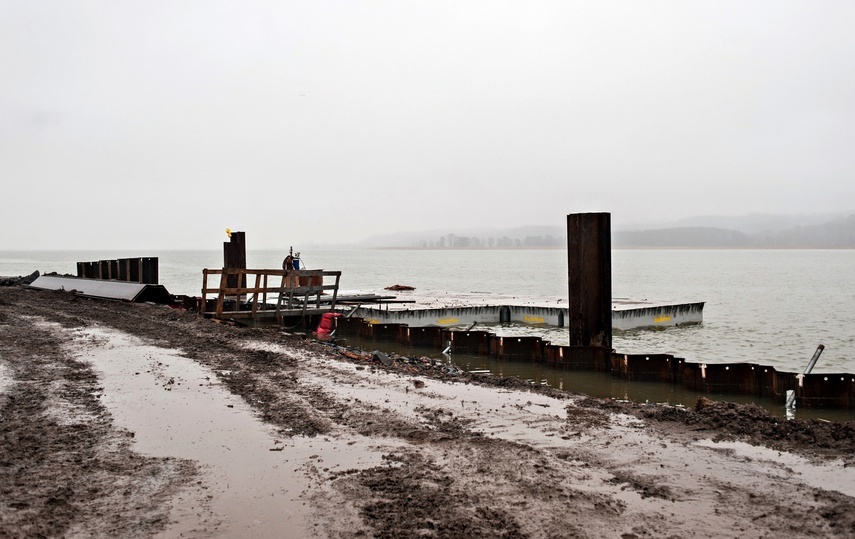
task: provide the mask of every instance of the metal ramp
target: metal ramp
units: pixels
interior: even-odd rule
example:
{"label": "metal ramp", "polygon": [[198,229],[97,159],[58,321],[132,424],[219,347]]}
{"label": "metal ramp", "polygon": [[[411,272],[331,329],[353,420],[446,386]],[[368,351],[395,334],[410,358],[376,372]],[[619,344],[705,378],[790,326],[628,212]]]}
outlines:
{"label": "metal ramp", "polygon": [[114,280],[96,279],[69,276],[47,275],[41,275],[28,286],[35,289],[73,291],[79,296],[106,299],[122,300],[132,302],[148,302],[164,304],[174,303],[173,297],[162,285],[138,283]]}

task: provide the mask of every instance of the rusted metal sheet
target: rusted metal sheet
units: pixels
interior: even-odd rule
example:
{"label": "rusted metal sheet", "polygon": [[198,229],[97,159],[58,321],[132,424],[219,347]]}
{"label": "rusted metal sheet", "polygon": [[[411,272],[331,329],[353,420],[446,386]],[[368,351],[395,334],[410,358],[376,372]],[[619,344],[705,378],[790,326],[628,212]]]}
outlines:
{"label": "rusted metal sheet", "polygon": [[76,277],[52,276],[41,276],[28,286],[35,289],[72,291],[81,296],[137,302],[172,303],[172,297],[162,285],[156,285],[109,280],[89,279]]}
{"label": "rusted metal sheet", "polygon": [[[246,253],[245,232],[237,232],[229,232],[229,241],[224,243],[224,269],[246,269]],[[226,287],[231,288],[246,287],[246,275],[242,274],[228,274],[226,277]]]}
{"label": "rusted metal sheet", "polygon": [[415,328],[407,327],[407,339],[406,343],[408,346],[429,348],[444,349],[443,329],[439,327],[421,327]]}
{"label": "rusted metal sheet", "polygon": [[623,354],[618,356],[617,369],[612,369],[612,374],[617,377],[634,381],[650,381],[674,383],[679,378],[678,361],[673,355],[665,354]]}
{"label": "rusted metal sheet", "polygon": [[539,361],[543,355],[544,341],[538,337],[493,337],[492,341],[496,344],[490,348],[496,351],[495,355],[500,359],[510,359],[529,360],[535,362]]}
{"label": "rusted metal sheet", "polygon": [[704,392],[713,393],[758,394],[757,381],[753,375],[754,371],[750,369],[750,364],[739,363],[737,364],[705,364],[700,366],[701,374],[700,387]]}
{"label": "rusted metal sheet", "polygon": [[361,318],[349,318],[345,316],[335,318],[334,322],[336,329],[336,333],[339,335],[359,335],[363,322]]}
{"label": "rusted metal sheet", "polygon": [[489,354],[490,348],[490,339],[496,336],[488,331],[453,331],[448,333],[450,333],[453,353],[460,353],[478,355],[485,355]]}
{"label": "rusted metal sheet", "polygon": [[118,280],[130,282],[157,285],[159,281],[158,257],[141,257],[139,258],[126,258],[114,260],[106,260],[83,262],[77,262],[77,276],[92,279]]}
{"label": "rusted metal sheet", "polygon": [[758,395],[764,397],[775,399],[780,395],[784,394],[779,391],[778,382],[778,373],[773,367],[760,365],[755,365],[756,368],[757,386]]}
{"label": "rusted metal sheet", "polygon": [[339,317],[336,322],[339,335],[356,335],[368,339],[375,338],[374,329],[381,328],[377,335],[391,337],[396,333],[399,344],[436,349],[442,349],[448,340],[454,341],[454,352],[485,355],[501,361],[515,360],[542,363],[554,368],[608,372],[617,378],[675,384],[700,393],[753,395],[771,398],[782,403],[787,390],[795,390],[797,406],[855,409],[855,374],[802,374],[777,372],[773,367],[750,363],[710,364],[691,363],[669,354],[617,354],[604,347],[582,346],[554,346],[538,337],[500,337],[485,331],[457,331],[436,327],[409,328],[398,324],[370,324],[361,319]]}
{"label": "rusted metal sheet", "polygon": [[807,374],[793,376],[797,381],[800,376],[802,381],[796,384],[795,390],[797,407],[823,408],[855,408],[855,374],[836,373],[834,374]]}
{"label": "rusted metal sheet", "polygon": [[599,346],[611,349],[612,345],[611,237],[610,226],[610,214],[606,213],[586,213],[567,215],[567,238],[569,301],[569,346]]}
{"label": "rusted metal sheet", "polygon": [[403,326],[400,324],[372,324],[372,339],[374,340],[390,342],[397,342],[399,335],[399,329]]}
{"label": "rusted metal sheet", "polygon": [[544,347],[544,357],[548,366],[559,369],[574,370],[605,371],[609,370],[609,360],[610,350],[602,347],[582,347],[556,346],[549,344]]}

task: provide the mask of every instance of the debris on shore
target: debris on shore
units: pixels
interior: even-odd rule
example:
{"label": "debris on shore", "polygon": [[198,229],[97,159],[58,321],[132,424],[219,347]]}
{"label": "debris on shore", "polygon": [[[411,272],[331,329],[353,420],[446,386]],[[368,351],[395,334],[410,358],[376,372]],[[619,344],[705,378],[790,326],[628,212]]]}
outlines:
{"label": "debris on shore", "polygon": [[385,290],[394,291],[412,291],[417,289],[414,286],[396,284],[391,286],[385,287]]}
{"label": "debris on shore", "polygon": [[10,276],[0,276],[0,286],[15,286],[28,285],[35,281],[40,275],[40,271],[35,271],[31,274],[26,276],[18,276],[14,277]]}

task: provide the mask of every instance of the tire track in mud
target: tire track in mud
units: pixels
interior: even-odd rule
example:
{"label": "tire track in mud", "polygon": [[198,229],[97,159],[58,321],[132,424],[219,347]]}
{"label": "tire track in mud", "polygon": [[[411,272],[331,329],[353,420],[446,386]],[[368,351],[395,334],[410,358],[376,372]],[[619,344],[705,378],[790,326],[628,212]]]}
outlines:
{"label": "tire track in mud", "polygon": [[235,394],[242,397],[257,410],[262,419],[280,428],[283,436],[303,435],[312,436],[328,432],[330,424],[323,414],[331,400],[317,394],[299,396],[299,370],[294,359],[285,355],[246,349],[243,344],[249,338],[280,343],[287,339],[290,346],[298,350],[306,346],[300,338],[285,338],[280,331],[260,329],[252,330],[236,328],[212,323],[191,313],[159,306],[87,300],[59,292],[46,292],[64,307],[61,311],[37,302],[28,306],[31,313],[68,327],[74,327],[101,324],[130,333],[157,346],[178,349],[184,356],[199,362],[217,373],[219,380]]}
{"label": "tire track in mud", "polygon": [[169,500],[195,473],[195,466],[189,461],[143,457],[130,449],[131,433],[116,429],[109,414],[99,401],[98,378],[89,366],[62,353],[68,338],[40,324],[29,315],[25,316],[7,304],[0,335],[0,359],[6,366],[11,379],[0,410],[0,537],[23,537],[77,535],[147,537],[164,528],[168,522]]}
{"label": "tire track in mud", "polygon": [[[567,478],[588,481],[587,464],[554,457],[547,451],[519,442],[490,437],[478,431],[476,419],[455,414],[443,405],[414,407],[417,417],[404,417],[393,411],[349,396],[347,401],[354,406],[345,424],[366,436],[383,436],[405,441],[407,446],[385,454],[386,465],[363,470],[348,470],[323,477],[340,495],[340,499],[355,503],[363,519],[373,527],[377,537],[530,537],[592,537],[626,527],[620,520],[624,506],[607,494],[577,489]],[[342,385],[359,385],[360,377],[347,379],[346,367],[325,366]],[[585,415],[588,421],[602,423],[605,413],[595,410]],[[318,501],[319,511],[332,510],[327,499]],[[390,373],[392,380],[381,383],[383,388],[395,385],[396,374]],[[363,371],[368,375],[385,371],[366,367]],[[586,523],[582,526],[573,525],[570,515]]]}

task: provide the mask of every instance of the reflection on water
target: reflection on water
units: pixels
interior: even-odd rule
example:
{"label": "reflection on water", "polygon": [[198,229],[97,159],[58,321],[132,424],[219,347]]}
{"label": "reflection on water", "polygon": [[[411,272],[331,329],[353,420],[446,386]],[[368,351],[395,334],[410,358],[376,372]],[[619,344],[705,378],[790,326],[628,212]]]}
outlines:
{"label": "reflection on water", "polygon": [[[524,361],[502,360],[485,356],[463,354],[443,355],[441,350],[403,346],[396,343],[365,340],[356,337],[336,341],[341,345],[353,346],[365,350],[377,350],[409,357],[427,357],[448,362],[465,371],[475,373],[488,373],[503,377],[513,377],[575,393],[580,393],[599,398],[609,398],[636,402],[662,403],[693,408],[698,398],[702,396],[716,400],[723,400],[745,404],[754,403],[767,409],[775,416],[786,417],[784,405],[767,398],[735,394],[711,394],[695,392],[676,384],[649,382],[634,382],[613,377],[610,373],[556,369],[540,364]],[[794,416],[801,419],[818,418],[836,421],[855,420],[855,410],[825,410],[798,408]],[[523,335],[523,333],[505,333],[505,335]],[[506,328],[512,332],[521,328]]]}

